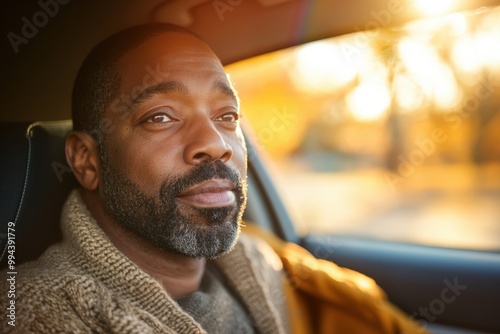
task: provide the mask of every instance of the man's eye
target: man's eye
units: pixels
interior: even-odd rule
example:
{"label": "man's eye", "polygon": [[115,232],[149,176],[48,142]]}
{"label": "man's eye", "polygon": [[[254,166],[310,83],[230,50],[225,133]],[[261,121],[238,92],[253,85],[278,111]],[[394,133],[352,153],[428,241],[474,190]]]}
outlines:
{"label": "man's eye", "polygon": [[165,114],[155,114],[147,119],[146,122],[151,123],[159,124],[161,123],[165,123],[173,121],[173,119],[167,115]]}
{"label": "man's eye", "polygon": [[233,122],[233,123],[238,121],[239,120],[239,116],[237,113],[233,112],[234,113],[228,113],[221,116],[216,119],[216,121],[229,122]]}

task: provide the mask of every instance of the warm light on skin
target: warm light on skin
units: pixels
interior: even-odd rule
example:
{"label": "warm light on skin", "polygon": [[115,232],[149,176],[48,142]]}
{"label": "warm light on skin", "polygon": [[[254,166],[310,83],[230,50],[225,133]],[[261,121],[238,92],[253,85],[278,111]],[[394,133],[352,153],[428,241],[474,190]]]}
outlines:
{"label": "warm light on skin", "polygon": [[299,89],[306,91],[319,93],[326,92],[330,92],[351,82],[355,77],[357,73],[355,65],[347,61],[339,47],[331,42],[317,42],[303,46],[297,50],[295,67],[292,73],[292,78]]}
{"label": "warm light on skin", "polygon": [[415,0],[415,5],[417,9],[421,12],[426,15],[430,15],[430,16],[442,14],[447,12],[452,9],[453,5],[458,1],[450,0]]}
{"label": "warm light on skin", "polygon": [[365,82],[356,87],[347,97],[347,104],[354,118],[359,121],[375,121],[384,117],[390,105],[391,98],[389,89],[385,84],[377,82]]}

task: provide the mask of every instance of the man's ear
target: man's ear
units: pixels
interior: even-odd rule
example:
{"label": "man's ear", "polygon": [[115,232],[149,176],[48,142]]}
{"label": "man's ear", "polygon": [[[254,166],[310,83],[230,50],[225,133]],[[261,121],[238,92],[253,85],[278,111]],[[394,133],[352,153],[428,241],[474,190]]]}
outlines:
{"label": "man's ear", "polygon": [[68,134],[65,147],[66,159],[76,178],[83,188],[92,191],[98,189],[99,181],[100,161],[97,146],[94,139],[89,135],[80,131],[73,131]]}

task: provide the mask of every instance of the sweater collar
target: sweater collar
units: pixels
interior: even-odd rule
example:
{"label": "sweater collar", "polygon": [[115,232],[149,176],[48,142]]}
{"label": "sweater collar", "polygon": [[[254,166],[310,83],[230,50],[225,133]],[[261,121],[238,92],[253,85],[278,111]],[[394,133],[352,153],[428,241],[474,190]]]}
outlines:
{"label": "sweater collar", "polygon": [[103,284],[116,295],[129,300],[145,311],[153,315],[162,322],[170,326],[179,333],[189,333],[204,332],[199,325],[186,313],[180,307],[168,294],[159,282],[145,272],[125,256],[114,246],[88,210],[78,190],[73,190],[64,206],[62,213],[62,229],[64,241],[70,243],[71,254],[67,254],[74,264]]}
{"label": "sweater collar", "polygon": [[[116,295],[128,299],[145,311],[150,313],[179,333],[204,333],[203,329],[170,297],[161,284],[125,256],[114,246],[88,210],[78,190],[74,189],[68,198],[62,212],[62,229],[65,242],[69,242],[71,251],[68,255],[73,263],[102,283]],[[228,281],[247,307],[259,333],[279,333],[280,321],[261,279],[257,278],[247,248],[251,246],[249,241],[242,235],[232,251],[214,261],[224,274]]]}

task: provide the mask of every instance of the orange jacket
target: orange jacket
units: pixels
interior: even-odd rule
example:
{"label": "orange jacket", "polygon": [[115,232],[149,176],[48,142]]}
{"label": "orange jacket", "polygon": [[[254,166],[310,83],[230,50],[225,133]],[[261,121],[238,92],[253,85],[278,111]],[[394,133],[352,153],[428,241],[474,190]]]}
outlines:
{"label": "orange jacket", "polygon": [[251,224],[242,228],[245,233],[259,237],[268,243],[281,259],[288,279],[285,284],[285,292],[287,299],[292,328],[295,334],[344,334],[359,333],[363,334],[380,333],[426,333],[426,330],[420,327],[406,315],[388,301],[384,292],[372,279],[360,273],[346,268],[342,268],[329,261],[316,258],[305,249],[295,244],[286,242]]}

